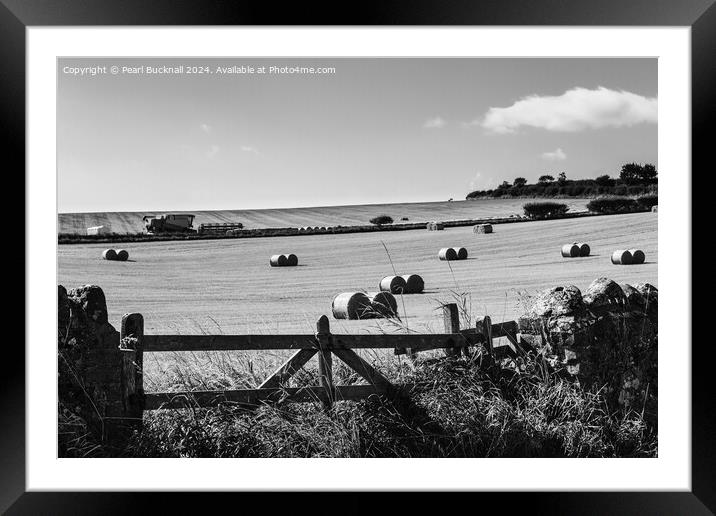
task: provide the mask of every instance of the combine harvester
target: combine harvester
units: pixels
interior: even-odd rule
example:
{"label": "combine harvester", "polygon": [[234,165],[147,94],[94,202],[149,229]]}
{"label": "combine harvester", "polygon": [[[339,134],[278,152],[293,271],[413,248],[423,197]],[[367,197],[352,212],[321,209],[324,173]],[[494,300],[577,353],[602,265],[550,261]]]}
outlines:
{"label": "combine harvester", "polygon": [[196,233],[192,226],[195,215],[187,214],[165,214],[160,216],[144,216],[145,227],[148,234],[170,233]]}

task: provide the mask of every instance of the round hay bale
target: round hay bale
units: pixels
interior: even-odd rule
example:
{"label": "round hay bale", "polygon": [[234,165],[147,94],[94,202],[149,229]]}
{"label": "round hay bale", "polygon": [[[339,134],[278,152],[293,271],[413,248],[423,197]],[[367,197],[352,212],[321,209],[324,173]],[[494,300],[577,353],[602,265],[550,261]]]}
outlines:
{"label": "round hay bale", "polygon": [[414,274],[407,275],[402,276],[406,283],[404,293],[409,294],[418,293],[422,293],[424,289],[424,282],[421,276]]}
{"label": "round hay bale", "polygon": [[632,263],[633,258],[631,253],[627,250],[617,250],[612,254],[611,259],[611,263],[616,264],[627,265]]}
{"label": "round hay bale", "polygon": [[441,248],[438,254],[440,260],[446,261],[450,261],[458,259],[458,254],[455,248]]}
{"label": "round hay bale", "polygon": [[370,317],[373,311],[370,299],[367,295],[361,292],[347,292],[336,295],[333,299],[332,304],[332,312],[335,319],[347,319],[352,320]]}
{"label": "round hay bale", "polygon": [[576,244],[564,244],[561,249],[561,253],[563,257],[580,257],[580,247]]}
{"label": "round hay bale", "polygon": [[286,266],[297,266],[298,264],[298,260],[297,255],[293,254],[288,254],[287,256],[286,254],[287,262]]}
{"label": "round hay bale", "polygon": [[282,254],[278,255],[274,255],[270,257],[270,265],[273,267],[282,266],[286,266],[288,261],[288,259],[286,255]]}
{"label": "round hay bale", "polygon": [[386,292],[379,292],[377,293],[370,293],[368,294],[373,312],[378,316],[383,317],[394,317],[397,313],[397,302],[393,294]]}
{"label": "round hay bale", "polygon": [[591,250],[590,246],[586,243],[580,242],[575,242],[575,243],[579,248],[580,252],[579,256],[581,257],[585,257],[590,255]]}
{"label": "round hay bale", "polygon": [[117,260],[117,254],[115,250],[113,249],[106,249],[102,254],[102,258],[106,260]]}
{"label": "round hay bale", "polygon": [[658,211],[658,205],[656,205],[652,207],[651,211],[655,213],[659,212]]}
{"label": "round hay bale", "polygon": [[387,276],[380,281],[379,286],[380,290],[384,292],[389,292],[393,294],[398,294],[405,293],[406,287],[406,281],[404,277],[400,276]]}
{"label": "round hay bale", "polygon": [[638,249],[631,249],[627,251],[630,252],[632,256],[632,264],[643,264],[645,261],[645,253],[642,251]]}
{"label": "round hay bale", "polygon": [[129,252],[123,249],[118,251],[117,252],[117,258],[115,258],[119,261],[127,261],[129,257]]}
{"label": "round hay bale", "polygon": [[467,249],[463,247],[458,247],[460,248],[454,248],[457,254],[457,259],[459,260],[463,260],[467,259],[468,255],[468,253]]}
{"label": "round hay bale", "polygon": [[494,232],[491,224],[478,224],[473,226],[473,232],[476,233],[486,234]]}

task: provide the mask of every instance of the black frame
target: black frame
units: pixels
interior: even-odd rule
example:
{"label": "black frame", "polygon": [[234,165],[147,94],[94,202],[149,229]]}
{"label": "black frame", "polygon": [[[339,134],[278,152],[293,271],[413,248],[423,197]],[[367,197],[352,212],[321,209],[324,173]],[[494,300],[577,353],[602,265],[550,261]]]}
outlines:
{"label": "black frame", "polygon": [[[491,0],[442,2],[427,0],[409,2],[365,1],[354,4],[333,3],[327,6],[297,2],[278,8],[268,2],[202,0],[0,0],[0,145],[6,147],[3,157],[12,157],[18,171],[25,168],[25,27],[32,26],[151,25],[540,25],[688,26],[692,28],[692,169],[712,170],[712,162],[707,162],[712,145],[707,133],[716,105],[716,11],[713,0],[547,0]],[[716,419],[713,409],[716,390],[710,378],[712,366],[708,356],[711,342],[701,342],[702,346],[692,346],[692,492],[529,493],[508,493],[510,509],[519,505],[536,512],[595,514],[713,514],[716,510],[716,445],[711,437],[716,435]],[[0,446],[0,510],[13,514],[87,514],[151,511],[151,502],[161,497],[162,509],[167,512],[172,505],[186,512],[191,508],[186,495],[110,493],[25,493],[25,363],[23,349],[9,341],[2,361],[13,364],[0,374],[0,412],[2,419]],[[374,510],[360,493],[342,494],[339,508],[329,504],[322,510],[310,493],[294,493],[278,500],[294,508],[304,504],[320,512]],[[253,502],[278,510],[276,494],[264,495],[241,493],[241,506]],[[505,496],[495,493],[471,493],[466,501],[474,509],[476,502],[499,501]],[[401,502],[403,510],[425,506],[425,496],[416,494]],[[211,494],[210,507],[227,500],[227,495]],[[206,510],[207,495],[197,495],[199,504]],[[14,257],[15,271],[25,267]],[[681,343],[665,343],[681,350]]]}

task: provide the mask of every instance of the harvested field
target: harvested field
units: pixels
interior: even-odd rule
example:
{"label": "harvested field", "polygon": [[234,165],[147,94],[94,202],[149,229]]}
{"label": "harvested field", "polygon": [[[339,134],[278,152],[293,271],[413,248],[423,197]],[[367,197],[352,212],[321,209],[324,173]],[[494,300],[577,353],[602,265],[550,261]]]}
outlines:
{"label": "harvested field", "polygon": [[[195,214],[194,227],[198,228],[201,223],[218,223],[241,222],[246,229],[271,227],[291,227],[347,225],[368,224],[369,219],[380,213],[386,212],[396,220],[406,217],[415,222],[425,221],[462,219],[519,215],[523,214],[522,205],[539,199],[487,199],[467,201],[360,205],[301,208],[288,208],[253,210],[233,210],[203,211],[181,210]],[[148,211],[144,212],[83,213],[63,213],[58,215],[58,232],[85,234],[88,227],[102,225],[109,226],[115,233],[135,233],[144,231],[142,215],[159,214],[164,211]],[[584,210],[589,199],[564,199],[572,212]]]}
{"label": "harvested field", "polygon": [[[83,244],[58,247],[58,283],[69,288],[94,282],[105,290],[111,322],[117,326],[124,312],[142,312],[147,333],[313,333],[316,320],[323,314],[331,315],[331,298],[342,291],[374,290],[378,279],[394,273],[380,240],[386,244],[398,274],[418,273],[425,281],[425,293],[397,297],[401,318],[413,329],[442,331],[442,315],[435,310],[439,301],[454,301],[451,290],[470,294],[473,316],[488,314],[496,321],[517,317],[520,292],[531,292],[560,284],[573,284],[583,290],[597,277],[606,276],[620,283],[648,282],[657,286],[657,218],[649,213],[505,224],[491,238],[475,241],[471,227],[448,228],[438,234],[419,231],[333,235],[318,235],[311,238],[283,237],[243,240],[141,243],[133,245],[130,262],[101,260],[104,244]],[[280,274],[266,264],[266,258],[278,247],[288,246],[303,258],[297,267],[284,268]],[[627,267],[613,267],[610,257],[613,250],[637,247],[647,254],[646,264]],[[567,241],[590,241],[591,255],[577,260],[564,260],[556,251]],[[383,321],[332,321],[332,332],[377,332]],[[470,253],[467,260],[447,263],[435,259],[435,249],[463,243]]]}

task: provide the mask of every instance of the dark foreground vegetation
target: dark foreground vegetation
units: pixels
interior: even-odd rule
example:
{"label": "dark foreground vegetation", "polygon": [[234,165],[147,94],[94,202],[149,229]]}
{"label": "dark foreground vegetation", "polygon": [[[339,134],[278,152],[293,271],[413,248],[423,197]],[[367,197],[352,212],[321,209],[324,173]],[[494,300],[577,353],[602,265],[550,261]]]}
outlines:
{"label": "dark foreground vegetation", "polygon": [[[327,413],[319,403],[279,404],[248,410],[229,404],[210,409],[192,408],[191,400],[187,400],[187,409],[146,412],[143,432],[135,435],[124,449],[113,449],[92,440],[82,420],[64,407],[60,407],[60,457],[134,456],[141,457],[655,457],[657,448],[657,429],[639,413],[608,405],[604,392],[597,389],[584,390],[580,385],[551,371],[543,359],[531,355],[507,369],[481,364],[479,358],[432,358],[413,365],[405,362],[382,367],[382,371],[398,383],[413,386],[405,400],[395,401],[375,397],[359,402],[339,402]],[[208,386],[200,377],[206,377],[205,370],[195,377],[177,372],[165,390],[224,388],[245,381],[247,371],[224,367],[213,372]],[[347,368],[338,366],[334,369],[336,381],[347,384],[356,382],[358,378]],[[316,372],[308,370],[296,375],[297,386],[317,384]]]}
{"label": "dark foreground vegetation", "polygon": [[581,179],[575,180],[567,179],[566,173],[562,172],[555,177],[547,174],[540,176],[536,183],[528,184],[524,177],[516,177],[512,183],[505,181],[494,189],[472,191],[466,195],[466,199],[513,197],[592,197],[604,195],[625,196],[637,196],[657,193],[657,169],[651,164],[644,165],[633,163],[623,165],[618,178],[612,178],[607,174],[599,176],[593,179]]}

